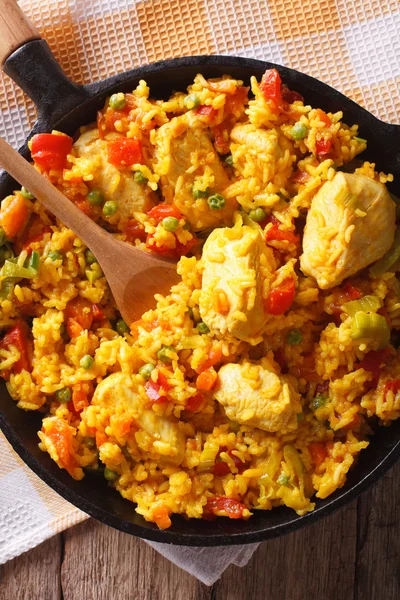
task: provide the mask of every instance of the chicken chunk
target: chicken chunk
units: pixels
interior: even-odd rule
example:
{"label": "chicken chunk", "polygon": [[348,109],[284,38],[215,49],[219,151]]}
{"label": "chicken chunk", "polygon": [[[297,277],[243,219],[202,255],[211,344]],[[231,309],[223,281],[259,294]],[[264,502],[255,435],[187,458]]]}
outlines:
{"label": "chicken chunk", "polygon": [[140,184],[135,181],[131,170],[119,169],[108,162],[107,147],[107,140],[118,137],[117,133],[109,134],[103,139],[99,139],[98,129],[92,129],[82,134],[73,146],[77,160],[74,168],[93,176],[93,180],[87,182],[90,188],[103,190],[106,200],[116,201],[118,205],[118,211],[106,219],[111,223],[125,222],[132,217],[135,211],[146,212],[152,208],[157,201],[157,196],[148,186]]}
{"label": "chicken chunk", "polygon": [[314,277],[321,289],[328,289],[337,285],[347,278],[379,259],[392,246],[395,229],[395,205],[384,185],[362,175],[338,172],[332,181],[328,181],[322,186],[313,199],[307,218],[303,240],[303,253],[300,259],[300,265],[303,273]]}
{"label": "chicken chunk", "polygon": [[275,269],[276,265],[272,250],[267,247],[258,230],[247,226],[241,227],[215,229],[208,238],[203,249],[203,261],[204,267],[199,305],[201,317],[211,331],[224,335],[228,332],[240,339],[246,340],[256,335],[264,325],[267,317],[264,308],[263,292],[268,292],[268,281]]}
{"label": "chicken chunk", "polygon": [[261,360],[261,364],[252,364],[248,362],[241,364],[226,364],[219,371],[219,386],[215,394],[215,398],[224,408],[228,418],[241,424],[261,429],[268,432],[277,432],[284,434],[297,429],[298,423],[296,414],[301,412],[300,397],[294,386],[293,378],[289,375],[277,375],[266,368]]}
{"label": "chicken chunk", "polygon": [[216,193],[222,193],[229,184],[229,179],[215,150],[207,132],[203,127],[199,127],[197,121],[193,121],[193,116],[188,113],[172,120],[158,129],[155,139],[156,148],[155,152],[154,169],[161,177],[160,182],[163,195],[166,201],[174,204],[187,219],[195,231],[199,231],[220,225],[230,224],[236,204],[232,199],[227,200],[224,208],[217,210],[211,210],[207,203],[207,197],[195,199],[193,195],[193,186],[195,182],[203,177],[210,180],[210,195]]}
{"label": "chicken chunk", "polygon": [[110,375],[97,386],[90,406],[100,406],[105,412],[109,411],[110,415],[123,413],[128,417],[132,417],[137,426],[151,437],[151,445],[148,451],[152,458],[160,457],[163,462],[175,465],[180,465],[184,457],[186,445],[186,439],[178,423],[174,418],[157,415],[141,397],[136,384],[130,376],[119,372]]}
{"label": "chicken chunk", "polygon": [[[248,149],[243,159],[246,161],[249,153],[257,171],[263,179],[264,183],[270,182],[283,187],[292,170],[292,163],[295,159],[293,142],[274,129],[261,129],[250,123],[245,124],[239,123],[232,130],[230,136],[233,144],[245,145]],[[234,145],[230,147],[234,153],[235,148]],[[280,160],[285,157],[284,161]]]}

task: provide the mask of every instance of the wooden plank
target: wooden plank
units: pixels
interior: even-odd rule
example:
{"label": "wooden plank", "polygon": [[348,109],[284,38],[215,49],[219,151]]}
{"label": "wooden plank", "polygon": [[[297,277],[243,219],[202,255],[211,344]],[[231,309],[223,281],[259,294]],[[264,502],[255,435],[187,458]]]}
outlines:
{"label": "wooden plank", "polygon": [[220,580],[215,585],[215,600],[274,600],[278,599],[303,600],[313,600],[320,597],[326,600],[353,600],[356,554],[357,512],[357,500],[346,507],[322,521],[296,533],[263,543],[253,557],[248,566],[242,569],[232,566],[228,568]]}
{"label": "wooden plank", "polygon": [[162,557],[143,541],[105,526],[91,519],[65,532],[64,558],[61,570],[61,580],[64,600],[75,600],[79,598],[90,600],[210,600],[212,591],[197,580]]}
{"label": "wooden plank", "polygon": [[0,567],[0,600],[61,600],[60,570],[62,545],[61,535],[58,535]]}
{"label": "wooden plank", "polygon": [[398,464],[381,480],[370,490],[359,498],[358,552],[356,570],[355,600],[375,599],[394,600],[400,599],[400,464]]}

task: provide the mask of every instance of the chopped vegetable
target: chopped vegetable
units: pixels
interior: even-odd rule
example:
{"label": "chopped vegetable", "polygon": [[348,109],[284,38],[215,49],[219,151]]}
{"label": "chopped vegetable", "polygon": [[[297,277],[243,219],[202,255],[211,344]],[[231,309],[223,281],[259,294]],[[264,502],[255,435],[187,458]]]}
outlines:
{"label": "chopped vegetable", "polygon": [[109,105],[112,109],[116,110],[120,110],[124,109],[126,105],[126,102],[125,95],[121,92],[113,94],[112,94],[109,100]]}
{"label": "chopped vegetable", "polygon": [[63,254],[59,251],[53,251],[48,254],[49,258],[54,262],[58,261],[63,259]]}
{"label": "chopped vegetable", "polygon": [[148,180],[143,174],[142,171],[138,170],[140,171],[135,171],[134,176],[134,181],[139,184],[145,184],[149,181]]}
{"label": "chopped vegetable", "polygon": [[234,166],[233,165],[233,157],[231,154],[229,155],[225,158],[225,163],[230,167]]}
{"label": "chopped vegetable", "polygon": [[279,226],[275,222],[271,226],[266,229],[265,233],[265,237],[266,241],[286,241],[291,244],[298,245],[300,241],[300,237],[296,233],[289,231],[285,231],[281,230]]}
{"label": "chopped vegetable", "polygon": [[104,470],[104,476],[107,481],[112,482],[116,481],[118,479],[119,475],[118,473],[113,471],[106,467]]}
{"label": "chopped vegetable", "polygon": [[91,369],[94,363],[94,362],[93,358],[89,355],[84,355],[80,360],[80,366],[85,369],[87,370]]}
{"label": "chopped vegetable", "polygon": [[6,260],[0,272],[2,276],[7,277],[20,278],[25,279],[31,279],[36,278],[38,274],[37,270],[20,266],[14,262]]}
{"label": "chopped vegetable", "polygon": [[2,208],[0,212],[0,225],[4,231],[8,239],[14,238],[22,229],[26,222],[28,215],[28,209],[21,195],[16,195],[11,201],[6,208]]}
{"label": "chopped vegetable", "polygon": [[280,485],[281,485],[285,486],[289,484],[289,477],[283,472],[282,472],[277,479],[277,483]]}
{"label": "chopped vegetable", "polygon": [[301,343],[303,338],[303,336],[301,332],[297,329],[293,329],[288,332],[286,342],[290,345],[297,345]]}
{"label": "chopped vegetable", "polygon": [[34,199],[33,193],[32,195],[23,185],[21,188],[21,193],[24,198],[30,200]]}
{"label": "chopped vegetable", "polygon": [[171,216],[180,219],[182,216],[179,210],[174,206],[166,203],[162,203],[152,208],[147,214],[148,217],[156,219],[159,222],[165,218]]}
{"label": "chopped vegetable", "polygon": [[319,121],[323,122],[327,127],[331,126],[332,124],[332,122],[329,116],[324,111],[320,109],[316,109],[316,111]]}
{"label": "chopped vegetable", "polygon": [[201,407],[203,406],[204,402],[204,396],[201,392],[197,392],[197,393],[189,398],[185,406],[185,410],[192,412],[198,412]]}
{"label": "chopped vegetable", "polygon": [[203,322],[199,322],[196,327],[199,333],[202,334],[207,334],[211,331],[210,330],[207,325]]}
{"label": "chopped vegetable", "polygon": [[306,125],[300,121],[299,121],[291,128],[290,133],[293,139],[293,140],[298,141],[303,140],[308,134],[308,129]]}
{"label": "chopped vegetable", "polygon": [[16,278],[6,278],[2,280],[0,290],[0,298],[3,299],[9,298],[13,290],[14,286],[16,282]]}
{"label": "chopped vegetable", "polygon": [[194,198],[195,199],[206,198],[209,196],[210,192],[209,188],[207,186],[206,190],[202,190],[195,188],[192,189],[192,194]]}
{"label": "chopped vegetable", "polygon": [[266,100],[272,100],[278,103],[282,100],[281,89],[281,79],[279,74],[276,69],[270,69],[265,72],[259,85],[259,88],[263,95]]}
{"label": "chopped vegetable", "polygon": [[116,213],[118,209],[118,205],[116,201],[106,201],[103,207],[103,214],[106,216],[110,216]]}
{"label": "chopped vegetable", "polygon": [[358,311],[369,312],[377,312],[381,306],[380,300],[374,295],[367,295],[359,299],[349,302],[342,305],[342,308],[349,316],[354,317]]}
{"label": "chopped vegetable", "polygon": [[218,375],[213,367],[210,367],[199,374],[196,381],[196,385],[197,389],[205,391],[210,391],[214,386],[218,378]]}
{"label": "chopped vegetable", "polygon": [[400,228],[397,228],[395,234],[393,243],[391,247],[383,256],[383,257],[370,267],[369,272],[372,277],[377,277],[390,270],[391,267],[399,260],[400,256]]}
{"label": "chopped vegetable", "polygon": [[0,348],[9,349],[10,346],[15,346],[17,349],[20,355],[19,359],[15,362],[11,368],[12,373],[18,374],[23,370],[30,371],[31,365],[29,356],[27,327],[25,322],[21,322],[16,324],[13,328],[8,331],[0,341]]}
{"label": "chopped vegetable", "polygon": [[277,316],[282,314],[288,310],[292,304],[295,296],[295,284],[293,278],[287,278],[276,288],[271,291],[266,302],[267,313]]}
{"label": "chopped vegetable", "polygon": [[37,134],[32,137],[31,144],[31,155],[36,164],[46,170],[61,170],[66,166],[67,156],[71,151],[73,139],[67,135],[49,134],[45,134]]}
{"label": "chopped vegetable", "polygon": [[214,466],[216,458],[219,452],[220,448],[217,446],[213,446],[209,445],[211,446],[204,447],[200,454],[200,461],[198,467],[198,471],[204,471],[210,469]]}
{"label": "chopped vegetable", "polygon": [[32,252],[27,262],[27,268],[33,270],[37,272],[39,268],[39,266],[40,256],[38,251],[32,251]]}
{"label": "chopped vegetable", "polygon": [[317,394],[314,398],[310,403],[310,406],[311,410],[315,411],[324,406],[328,403],[329,398],[326,396],[322,394]]}
{"label": "chopped vegetable", "polygon": [[237,519],[244,518],[243,513],[246,509],[245,505],[234,499],[221,496],[207,498],[206,511],[210,512],[214,514],[220,514],[225,515],[232,519]]}
{"label": "chopped vegetable", "polygon": [[108,161],[115,166],[120,167],[131,165],[138,163],[143,163],[142,146],[140,141],[136,138],[128,138],[123,137],[107,141]]}
{"label": "chopped vegetable", "polygon": [[151,374],[155,367],[150,363],[148,363],[144,365],[139,369],[139,374],[142,376],[145,381],[148,381],[150,378]]}
{"label": "chopped vegetable", "polygon": [[385,384],[383,396],[384,397],[384,401],[386,401],[386,397],[388,392],[392,392],[395,397],[400,390],[400,379],[395,379],[397,380],[391,380],[386,382]]}
{"label": "chopped vegetable", "polygon": [[179,225],[179,221],[177,218],[173,217],[165,217],[161,222],[161,224],[165,230],[171,232],[175,232],[177,229]]}
{"label": "chopped vegetable", "polygon": [[87,198],[90,204],[94,206],[103,204],[104,200],[104,194],[102,190],[98,189],[92,189],[88,194]]}
{"label": "chopped vegetable", "polygon": [[209,123],[211,121],[216,117],[218,111],[216,110],[212,107],[208,105],[201,105],[195,110],[195,114],[201,117],[205,117]]}
{"label": "chopped vegetable", "polygon": [[55,392],[55,399],[59,402],[65,404],[66,404],[71,401],[72,397],[72,392],[70,388],[66,387],[60,389]]}
{"label": "chopped vegetable", "polygon": [[317,467],[320,466],[327,456],[327,449],[325,443],[317,442],[313,442],[309,444],[308,448],[310,452],[312,460]]}
{"label": "chopped vegetable", "polygon": [[194,94],[190,94],[184,98],[184,106],[190,110],[193,109],[197,109],[200,105],[200,99],[198,95],[199,94],[192,93]]}
{"label": "chopped vegetable", "polygon": [[316,141],[316,154],[319,156],[324,156],[329,154],[332,148],[333,142],[331,138],[326,139],[322,138],[321,138]]}
{"label": "chopped vegetable", "polygon": [[87,249],[85,253],[85,260],[88,265],[91,265],[98,262],[95,256],[91,250],[89,249]]}
{"label": "chopped vegetable", "polygon": [[258,207],[258,208],[250,210],[249,215],[250,219],[258,223],[262,221],[266,218],[266,213],[264,209],[260,207]]}
{"label": "chopped vegetable", "polygon": [[119,319],[116,323],[116,331],[122,336],[129,332],[130,331],[129,327],[123,319]]}
{"label": "chopped vegetable", "polygon": [[387,346],[390,340],[390,328],[384,316],[377,314],[360,311],[355,314],[352,322],[350,335],[353,340],[371,340],[377,343],[377,350],[381,349]]}
{"label": "chopped vegetable", "polygon": [[225,198],[220,194],[216,193],[209,197],[207,203],[211,210],[218,210],[223,209],[226,203]]}
{"label": "chopped vegetable", "polygon": [[363,144],[367,144],[367,140],[363,138],[355,136],[353,139],[359,143]]}
{"label": "chopped vegetable", "polygon": [[157,357],[161,362],[166,363],[171,363],[173,359],[173,357],[171,357],[171,354],[175,355],[175,351],[174,347],[170,346],[162,346],[160,350],[157,353]]}

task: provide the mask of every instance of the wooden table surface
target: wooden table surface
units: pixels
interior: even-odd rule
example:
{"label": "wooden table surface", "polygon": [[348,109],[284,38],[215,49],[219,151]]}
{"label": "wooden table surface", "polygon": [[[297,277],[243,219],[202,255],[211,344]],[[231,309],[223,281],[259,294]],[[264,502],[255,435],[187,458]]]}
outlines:
{"label": "wooden table surface", "polygon": [[337,600],[400,600],[400,465],[396,465],[384,478],[358,499],[324,520],[296,533],[261,544],[248,565],[243,568],[229,567],[218,582],[211,587],[206,586],[159,555],[142,541],[90,520],[50,539],[36,548],[0,567],[0,600]]}

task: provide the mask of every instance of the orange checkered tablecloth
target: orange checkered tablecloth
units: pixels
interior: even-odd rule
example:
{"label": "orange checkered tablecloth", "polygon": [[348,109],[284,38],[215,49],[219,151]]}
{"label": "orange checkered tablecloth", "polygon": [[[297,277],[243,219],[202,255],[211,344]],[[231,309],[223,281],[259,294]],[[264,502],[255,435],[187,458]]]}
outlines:
{"label": "orange checkered tablecloth", "polygon": [[[78,83],[92,82],[149,62],[173,57],[197,54],[225,54],[257,58],[292,67],[325,81],[362,105],[383,120],[394,123],[400,122],[400,0],[69,0],[20,0],[20,5],[46,40],[67,75]],[[51,535],[87,517],[58,496],[25,467],[0,433],[0,564],[36,545]],[[35,109],[32,103],[8,77],[0,75],[0,134],[16,147],[22,142],[35,119]],[[167,556],[207,583],[212,583],[229,563],[244,565],[254,550],[254,546],[225,553],[223,559],[214,569],[201,561],[200,554],[191,554],[192,568],[177,554]],[[32,520],[32,502],[36,509],[35,523]]]}

